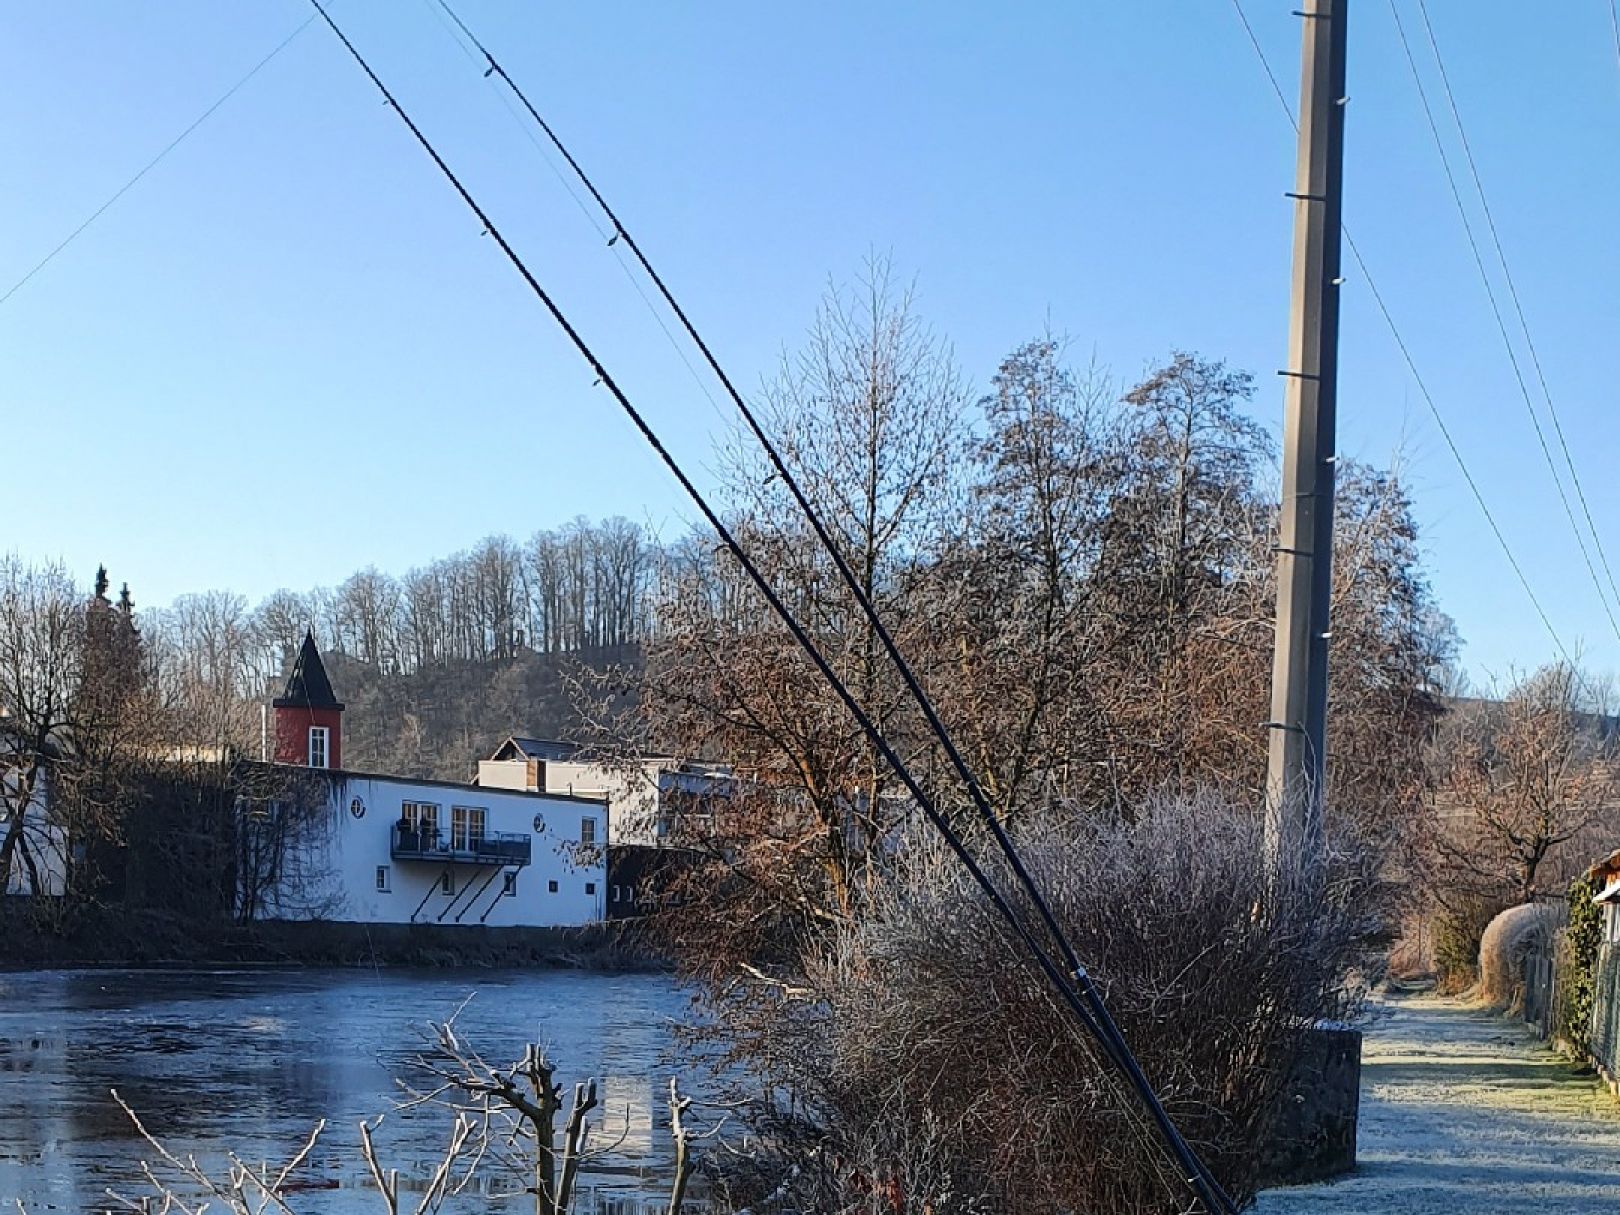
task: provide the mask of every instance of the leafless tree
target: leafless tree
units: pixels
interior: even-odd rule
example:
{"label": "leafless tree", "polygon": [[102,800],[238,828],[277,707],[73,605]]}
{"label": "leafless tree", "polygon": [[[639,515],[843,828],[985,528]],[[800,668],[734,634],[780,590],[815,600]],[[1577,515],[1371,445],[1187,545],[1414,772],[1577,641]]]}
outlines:
{"label": "leafless tree", "polygon": [[121,831],[123,777],[130,761],[144,743],[147,719],[142,709],[142,666],[132,616],[107,602],[104,573],[91,596],[83,594],[59,565],[31,566],[12,556],[0,560],[0,892],[12,890],[16,873],[25,875],[20,889],[35,895],[85,893],[75,862],[94,841],[117,839]]}
{"label": "leafless tree", "polygon": [[[518,1062],[493,1066],[457,1031],[453,1020],[431,1027],[426,1049],[414,1056],[395,1111],[442,1109],[450,1115],[444,1151],[422,1176],[405,1177],[385,1163],[375,1135],[388,1115],[380,1114],[359,1124],[360,1155],[386,1215],[432,1215],[481,1177],[510,1188],[504,1197],[533,1195],[535,1215],[567,1215],[576,1208],[582,1168],[623,1141],[594,1145],[589,1115],[599,1106],[595,1081],[576,1084],[567,1105],[553,1065],[541,1048],[531,1044]],[[121,1208],[144,1215],[196,1215],[217,1206],[239,1215],[295,1215],[296,1196],[309,1188],[306,1176],[326,1122],[318,1122],[304,1142],[281,1166],[252,1165],[230,1152],[223,1175],[217,1175],[192,1156],[175,1153],[145,1126],[135,1111],[114,1091],[112,1096],[157,1158],[141,1166],[150,1194],[108,1193]],[[668,1215],[681,1215],[694,1161],[693,1144],[715,1132],[698,1133],[684,1121],[690,1103],[670,1081],[669,1118],[675,1146]]]}
{"label": "leafless tree", "polygon": [[1482,895],[1523,903],[1548,890],[1559,893],[1572,875],[1569,864],[1586,864],[1586,855],[1566,856],[1566,847],[1601,822],[1613,829],[1620,792],[1616,729],[1611,717],[1588,709],[1586,677],[1573,665],[1562,663],[1546,667],[1516,684],[1501,701],[1461,702],[1448,716],[1436,741],[1435,762],[1438,771],[1428,855],[1437,899]]}

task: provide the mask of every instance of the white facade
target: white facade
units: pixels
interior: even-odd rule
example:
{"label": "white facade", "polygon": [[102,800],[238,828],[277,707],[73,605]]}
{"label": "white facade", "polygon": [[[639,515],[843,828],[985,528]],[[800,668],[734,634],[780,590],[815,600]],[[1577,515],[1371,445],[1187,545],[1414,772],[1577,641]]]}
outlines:
{"label": "white facade", "polygon": [[332,770],[319,774],[330,786],[328,830],[309,842],[294,870],[305,889],[275,891],[266,901],[268,918],[403,924],[414,923],[540,927],[579,926],[604,918],[606,893],[606,808],[601,802],[515,790]]}
{"label": "white facade", "polygon": [[8,766],[0,769],[0,782],[4,782],[4,794],[0,798],[0,841],[12,832],[12,813],[20,809],[22,824],[4,893],[11,895],[61,896],[66,892],[69,842],[67,830],[53,811],[50,772],[42,769],[38,772],[27,804],[18,806],[21,796],[21,781],[15,769]]}
{"label": "white facade", "polygon": [[717,765],[683,764],[669,757],[654,757],[635,763],[606,763],[541,754],[526,754],[523,747],[558,747],[562,744],[535,744],[533,740],[511,739],[494,758],[480,761],[477,780],[480,787],[533,791],[603,800],[609,811],[608,842],[614,845],[659,846],[671,832],[673,816],[703,802],[706,797],[728,795],[731,785],[731,772]]}

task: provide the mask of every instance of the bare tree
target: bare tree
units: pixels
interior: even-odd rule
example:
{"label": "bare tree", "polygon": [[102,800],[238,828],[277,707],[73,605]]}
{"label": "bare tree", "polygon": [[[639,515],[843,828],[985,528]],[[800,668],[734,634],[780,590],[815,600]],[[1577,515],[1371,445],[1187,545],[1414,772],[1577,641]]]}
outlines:
{"label": "bare tree", "polygon": [[139,747],[147,721],[139,706],[141,660],[131,615],[106,601],[104,572],[93,596],[83,596],[60,565],[30,566],[13,555],[0,560],[0,893],[19,888],[34,895],[83,893],[73,863],[91,843],[119,837],[123,807],[121,781],[130,757]]}
{"label": "bare tree", "polygon": [[1515,685],[1502,701],[1463,702],[1447,717],[1435,746],[1438,777],[1431,842],[1437,894],[1442,899],[1463,894],[1487,894],[1523,902],[1550,888],[1560,892],[1572,873],[1559,867],[1549,888],[1547,868],[1563,860],[1565,847],[1612,813],[1620,794],[1620,768],[1616,768],[1616,732],[1612,718],[1589,711],[1584,702],[1585,678],[1573,665],[1562,663],[1546,667]]}
{"label": "bare tree", "polygon": [[[623,1141],[594,1145],[589,1115],[599,1106],[595,1081],[576,1084],[567,1105],[554,1066],[540,1047],[531,1044],[515,1064],[492,1065],[458,1031],[453,1020],[431,1027],[427,1048],[410,1061],[412,1078],[399,1080],[403,1095],[395,1110],[443,1109],[450,1117],[445,1149],[419,1176],[405,1177],[385,1164],[375,1136],[387,1114],[359,1123],[360,1156],[386,1215],[431,1215],[482,1178],[495,1188],[479,1192],[484,1196],[533,1195],[535,1215],[567,1215],[576,1209],[582,1168]],[[282,1166],[251,1165],[232,1151],[222,1176],[166,1146],[115,1091],[111,1095],[157,1157],[141,1167],[151,1194],[108,1193],[123,1209],[146,1215],[156,1212],[196,1215],[218,1206],[237,1215],[294,1215],[293,1198],[301,1190],[326,1124],[321,1120]],[[671,1079],[669,1107],[675,1154],[667,1215],[681,1215],[694,1162],[693,1145],[719,1128],[698,1135],[684,1120],[690,1104]]]}

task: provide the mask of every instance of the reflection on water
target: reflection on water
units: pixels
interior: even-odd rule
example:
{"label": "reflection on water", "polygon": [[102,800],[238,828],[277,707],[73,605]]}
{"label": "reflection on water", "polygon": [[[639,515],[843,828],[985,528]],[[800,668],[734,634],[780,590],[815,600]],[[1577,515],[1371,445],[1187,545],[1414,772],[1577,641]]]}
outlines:
{"label": "reflection on water", "polygon": [[[176,1154],[217,1162],[228,1149],[251,1161],[283,1161],[323,1116],[329,1124],[304,1175],[313,1187],[298,1195],[297,1210],[339,1214],[380,1209],[357,1152],[359,1120],[389,1109],[399,1062],[417,1044],[424,1023],[449,1016],[471,991],[477,993],[457,1023],[491,1063],[517,1059],[526,1040],[545,1043],[564,1084],[596,1076],[602,1083],[598,1143],[625,1138],[582,1179],[603,1215],[632,1215],[659,1188],[669,1149],[661,1093],[667,1093],[669,1025],[686,1012],[686,997],[664,976],[558,972],[85,972],[0,974],[0,1200],[21,1199],[31,1212],[104,1210],[106,1188],[139,1191],[139,1161],[149,1153],[109,1094],[113,1087]],[[385,1164],[404,1176],[429,1174],[442,1155],[450,1114],[425,1109],[389,1115],[375,1137]],[[505,1180],[456,1209],[532,1210],[532,1197],[499,1198]]]}

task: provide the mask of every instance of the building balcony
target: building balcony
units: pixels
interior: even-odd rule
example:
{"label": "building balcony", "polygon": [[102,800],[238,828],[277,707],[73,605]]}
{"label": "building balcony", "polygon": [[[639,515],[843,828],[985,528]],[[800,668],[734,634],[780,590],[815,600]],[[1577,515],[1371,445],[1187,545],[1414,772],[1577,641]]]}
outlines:
{"label": "building balcony", "polygon": [[462,864],[478,866],[526,866],[531,863],[532,837],[519,833],[488,833],[458,841],[439,828],[412,829],[397,823],[392,828],[390,856],[396,861],[422,861],[444,864]]}

